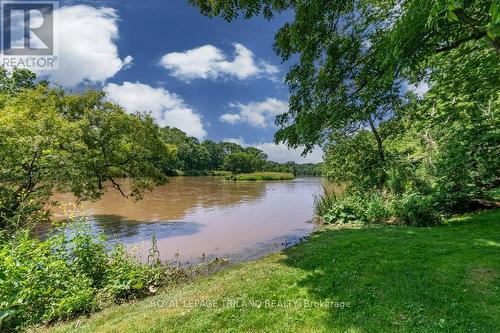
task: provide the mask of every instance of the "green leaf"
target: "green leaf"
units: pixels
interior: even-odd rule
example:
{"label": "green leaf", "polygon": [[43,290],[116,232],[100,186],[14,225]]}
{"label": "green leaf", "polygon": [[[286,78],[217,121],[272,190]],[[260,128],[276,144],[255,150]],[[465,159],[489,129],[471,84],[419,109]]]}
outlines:
{"label": "green leaf", "polygon": [[487,36],[492,39],[495,39],[495,35],[492,30],[488,29],[487,32]]}
{"label": "green leaf", "polygon": [[132,289],[139,290],[137,289],[142,289],[144,287],[144,283],[141,281],[137,282],[136,284],[132,285]]}
{"label": "green leaf", "polygon": [[491,5],[490,6],[489,13],[492,18],[492,21],[494,21],[498,14],[498,5],[497,1],[492,1]]}
{"label": "green leaf", "polygon": [[458,16],[454,13],[455,12],[451,10],[449,11],[448,12],[448,19],[452,21],[457,21],[458,23],[459,19]]}

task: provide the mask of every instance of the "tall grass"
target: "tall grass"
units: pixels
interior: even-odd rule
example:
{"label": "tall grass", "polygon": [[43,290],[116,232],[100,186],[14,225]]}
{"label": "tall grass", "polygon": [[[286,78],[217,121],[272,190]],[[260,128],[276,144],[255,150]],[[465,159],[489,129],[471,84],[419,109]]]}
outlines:
{"label": "tall grass", "polygon": [[229,171],[224,171],[216,170],[211,172],[211,175],[217,177],[229,177],[233,174]]}

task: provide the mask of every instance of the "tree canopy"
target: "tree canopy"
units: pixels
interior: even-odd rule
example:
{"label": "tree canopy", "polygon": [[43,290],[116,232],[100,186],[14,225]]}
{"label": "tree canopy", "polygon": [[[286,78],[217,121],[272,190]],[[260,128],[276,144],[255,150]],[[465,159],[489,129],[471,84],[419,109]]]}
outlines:
{"label": "tree canopy", "polygon": [[[379,207],[375,221],[392,214],[402,221],[421,223],[438,220],[436,212],[451,211],[469,206],[473,199],[484,197],[486,189],[496,186],[500,178],[498,119],[500,91],[500,6],[497,0],[460,1],[442,0],[417,0],[399,1],[359,0],[345,1],[303,0],[189,0],[207,16],[220,16],[231,22],[239,16],[248,18],[262,14],[268,20],[281,11],[293,15],[293,19],[283,25],[275,36],[274,51],[289,68],[286,79],[290,94],[288,111],[277,116],[276,122],[279,127],[274,139],[291,147],[305,146],[305,154],[317,144],[326,150],[325,172],[331,180],[348,188],[346,196],[356,193],[354,197],[333,200],[336,206],[330,212],[366,214],[360,207]],[[408,209],[388,209],[399,205]],[[418,91],[417,86],[429,88]]]}
{"label": "tree canopy", "polygon": [[[1,82],[7,82],[7,89],[1,85],[0,106],[0,220],[2,228],[28,223],[34,212],[41,212],[54,191],[69,192],[81,199],[94,200],[100,197],[108,186],[114,187],[124,195],[139,198],[144,191],[155,185],[164,183],[167,179],[162,171],[162,162],[174,153],[160,138],[159,128],[149,116],[142,114],[129,115],[119,106],[106,101],[103,92],[89,90],[81,94],[69,95],[58,89],[52,89],[43,84],[24,84],[13,90],[11,82],[16,80],[17,70],[10,77],[4,78]],[[131,188],[123,189],[120,180],[124,178],[130,178],[132,182]]]}

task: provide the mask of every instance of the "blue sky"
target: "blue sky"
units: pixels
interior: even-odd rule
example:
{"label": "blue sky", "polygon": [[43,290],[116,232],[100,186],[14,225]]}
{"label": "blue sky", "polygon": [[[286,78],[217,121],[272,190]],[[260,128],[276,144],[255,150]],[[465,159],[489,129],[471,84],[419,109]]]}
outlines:
{"label": "blue sky", "polygon": [[210,19],[202,15],[185,0],[146,0],[142,1],[124,0],[102,1],[61,1],[58,13],[60,54],[59,72],[45,73],[52,80],[71,90],[79,90],[87,86],[102,88],[107,92],[110,99],[121,104],[129,111],[149,111],[160,124],[178,127],[201,140],[208,139],[217,141],[228,140],[248,145],[255,145],[262,149],[274,160],[281,162],[292,160],[300,162],[319,162],[322,153],[318,150],[305,159],[300,158],[300,150],[288,150],[283,146],[272,145],[275,128],[274,116],[287,110],[288,90],[283,82],[288,66],[280,61],[272,49],[275,34],[281,25],[292,18],[290,13],[281,14],[270,21],[260,17],[249,20],[242,19],[229,23],[219,18]]}

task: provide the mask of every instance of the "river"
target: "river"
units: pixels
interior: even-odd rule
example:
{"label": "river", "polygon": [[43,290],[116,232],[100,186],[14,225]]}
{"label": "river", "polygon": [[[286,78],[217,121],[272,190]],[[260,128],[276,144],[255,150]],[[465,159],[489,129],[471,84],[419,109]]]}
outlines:
{"label": "river", "polygon": [[54,208],[55,219],[67,219],[69,215],[84,216],[96,232],[104,232],[111,243],[116,242],[123,243],[133,252],[143,259],[147,256],[153,233],[158,240],[158,247],[162,259],[184,264],[195,263],[217,257],[229,258],[233,261],[239,261],[257,257],[296,243],[314,229],[313,216],[314,196],[323,193],[323,180],[319,178],[298,178],[292,181],[237,182],[227,181],[219,177],[172,177],[165,186],[157,187],[138,202],[122,197],[118,191],[111,189],[98,202],[73,205],[74,199],[68,195],[59,195],[55,198],[66,208]]}

